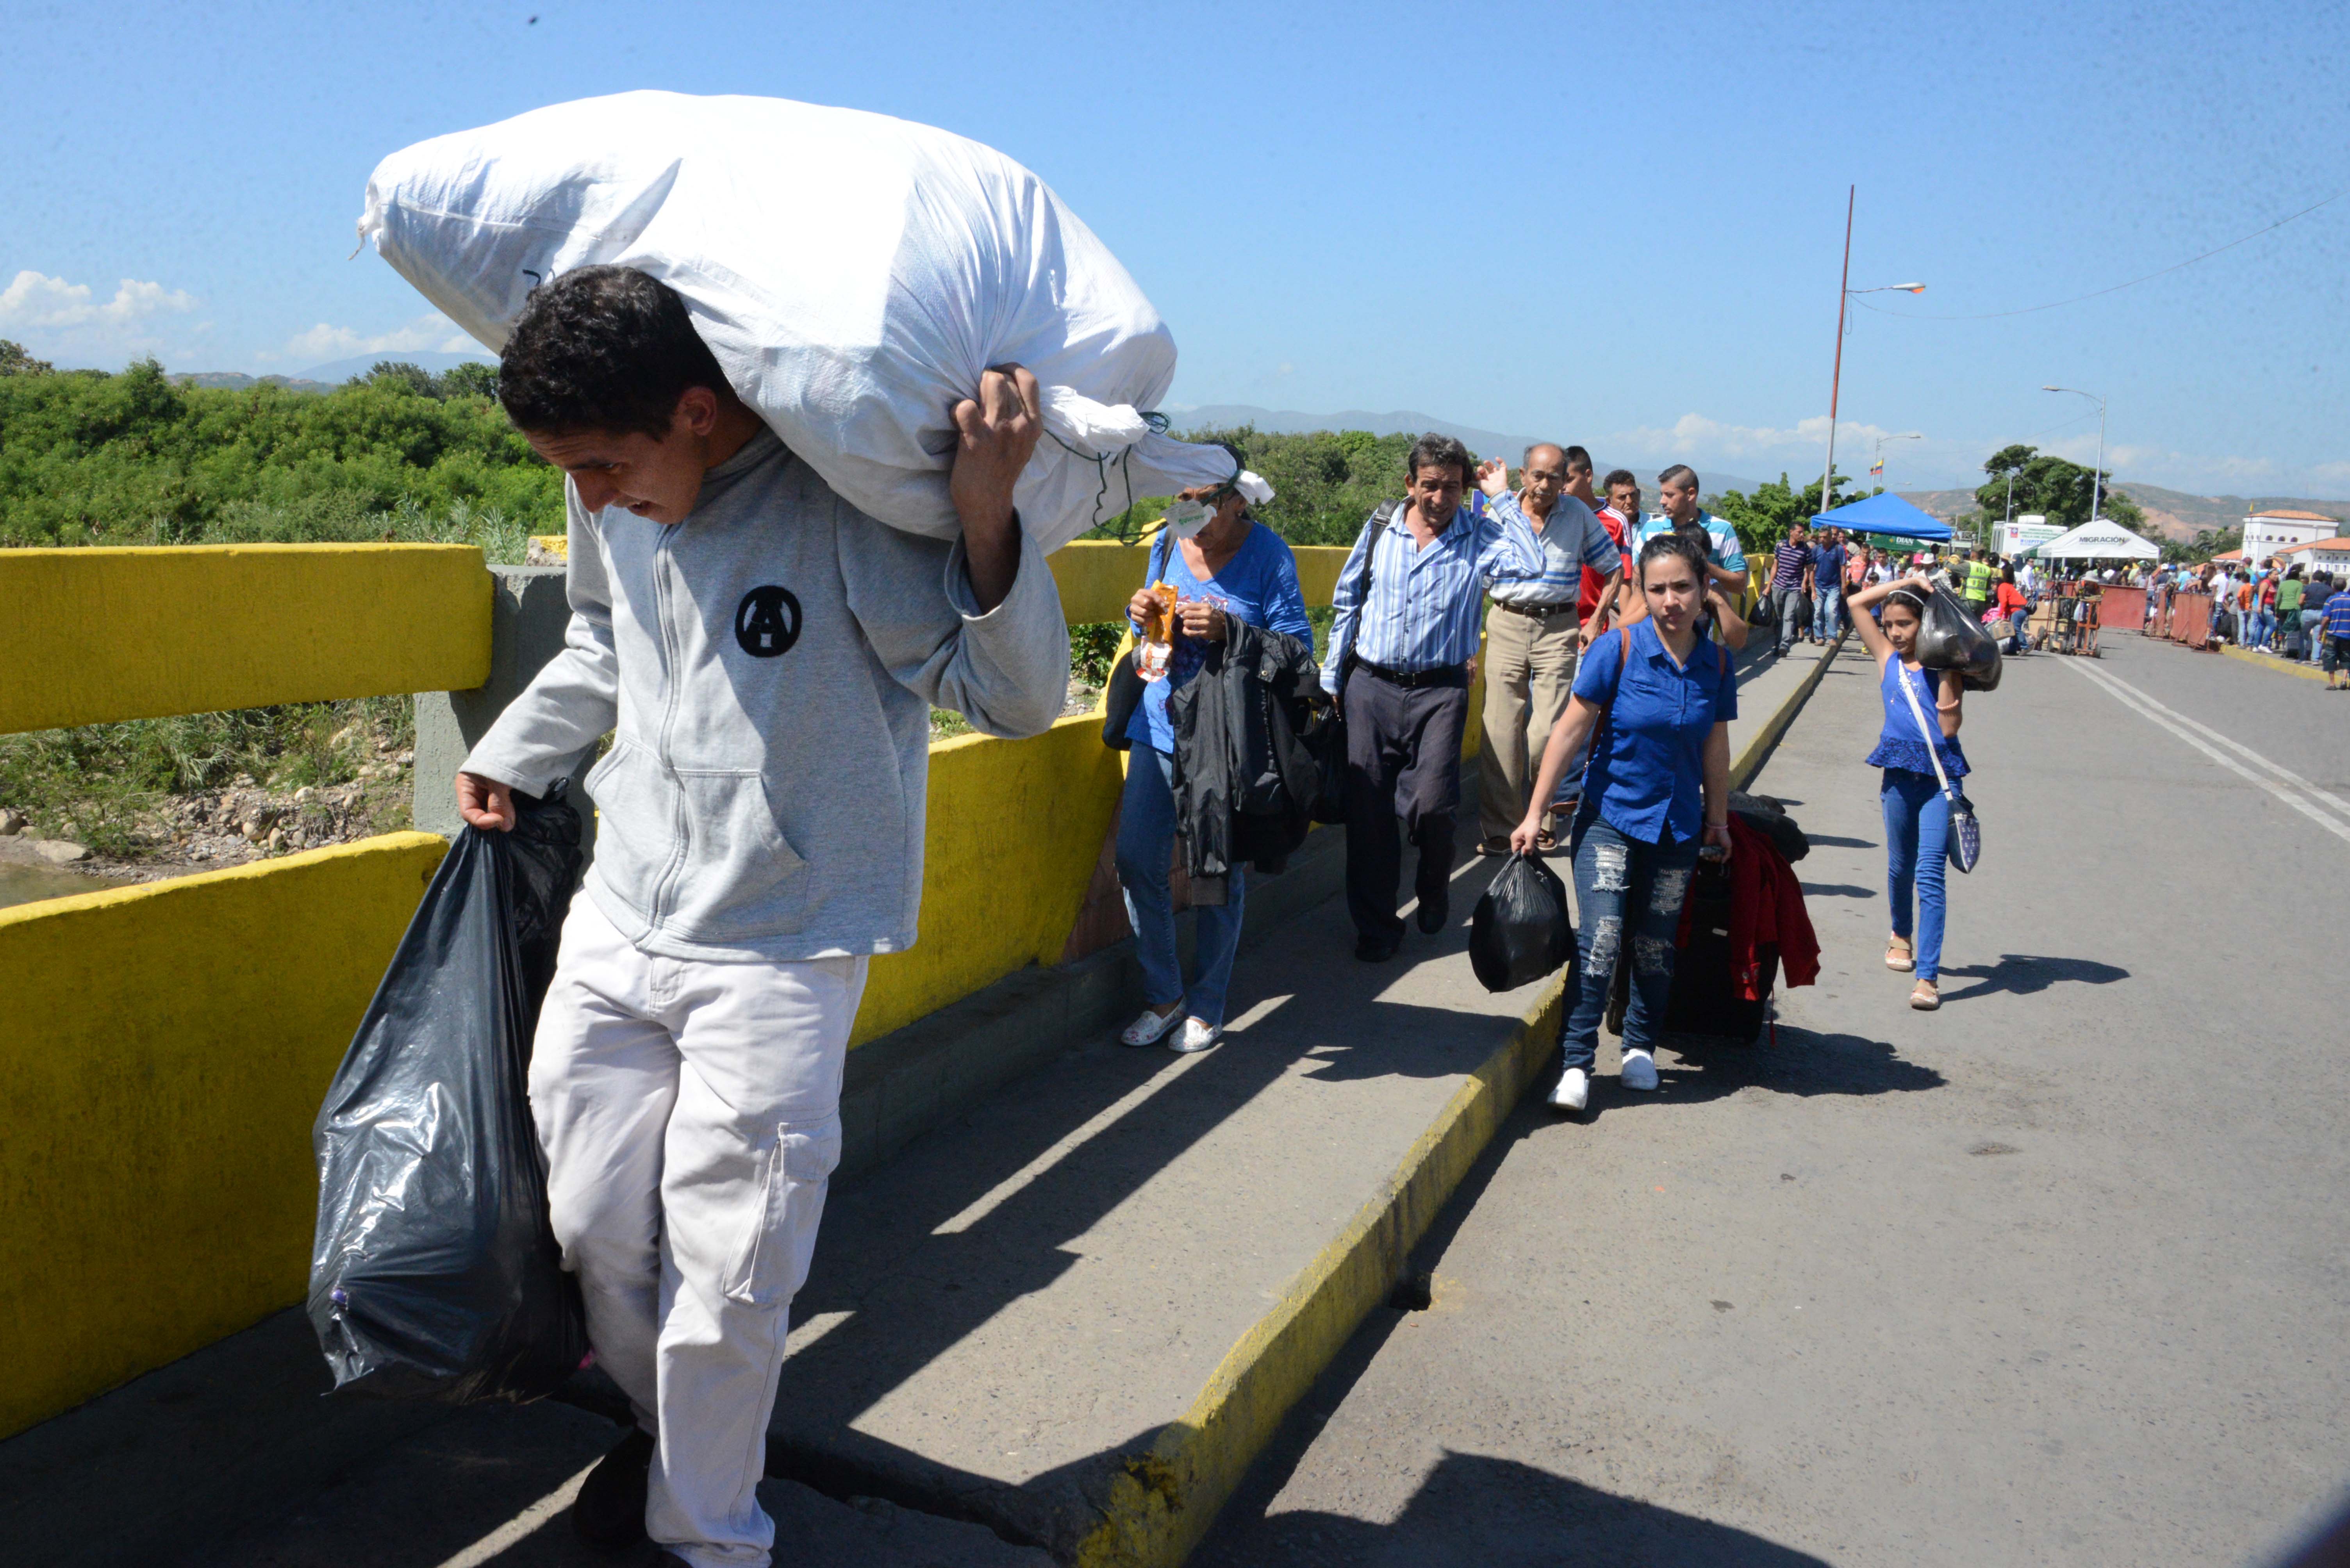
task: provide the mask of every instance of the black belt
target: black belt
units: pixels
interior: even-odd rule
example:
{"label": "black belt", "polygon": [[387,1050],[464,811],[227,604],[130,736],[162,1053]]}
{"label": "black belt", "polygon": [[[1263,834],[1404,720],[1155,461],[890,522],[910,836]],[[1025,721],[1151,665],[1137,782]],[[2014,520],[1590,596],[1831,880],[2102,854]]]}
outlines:
{"label": "black belt", "polygon": [[1413,690],[1442,686],[1467,686],[1467,670],[1465,665],[1451,665],[1408,672],[1394,670],[1366,659],[1357,659],[1355,667],[1401,689]]}
{"label": "black belt", "polygon": [[1577,607],[1575,602],[1565,601],[1546,605],[1523,605],[1496,599],[1492,601],[1495,608],[1530,618],[1545,619],[1555,615],[1570,613]]}

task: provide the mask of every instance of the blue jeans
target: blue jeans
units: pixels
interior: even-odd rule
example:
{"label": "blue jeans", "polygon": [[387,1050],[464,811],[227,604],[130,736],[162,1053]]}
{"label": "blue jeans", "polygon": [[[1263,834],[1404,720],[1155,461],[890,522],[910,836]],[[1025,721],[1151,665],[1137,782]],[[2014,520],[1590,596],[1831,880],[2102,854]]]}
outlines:
{"label": "blue jeans", "polygon": [[1945,871],[1950,821],[1949,804],[1934,774],[1888,766],[1882,771],[1881,799],[1887,842],[1892,934],[1907,940],[1912,936],[1915,902],[1915,973],[1919,980],[1936,980],[1946,923]]}
{"label": "blue jeans", "polygon": [[1701,842],[1696,837],[1668,845],[1634,840],[1596,815],[1579,819],[1573,871],[1578,913],[1579,988],[1561,1030],[1565,1066],[1589,1070],[1595,1059],[1597,1033],[1607,1008],[1628,916],[1633,958],[1630,996],[1623,1028],[1624,1049],[1650,1049],[1669,997],[1680,913]]}
{"label": "blue jeans", "polygon": [[[1175,805],[1171,787],[1172,759],[1166,753],[1138,742],[1130,753],[1116,847],[1116,864],[1144,974],[1146,1000],[1155,1008],[1185,998],[1169,876],[1175,843]],[[1190,1013],[1210,1026],[1222,1025],[1231,971],[1242,927],[1245,873],[1236,865],[1230,873],[1226,904],[1194,908],[1198,981],[1189,990]]]}
{"label": "blue jeans", "polygon": [[1814,635],[1823,642],[1833,640],[1839,628],[1842,603],[1842,590],[1840,586],[1820,587],[1816,595],[1814,616]]}

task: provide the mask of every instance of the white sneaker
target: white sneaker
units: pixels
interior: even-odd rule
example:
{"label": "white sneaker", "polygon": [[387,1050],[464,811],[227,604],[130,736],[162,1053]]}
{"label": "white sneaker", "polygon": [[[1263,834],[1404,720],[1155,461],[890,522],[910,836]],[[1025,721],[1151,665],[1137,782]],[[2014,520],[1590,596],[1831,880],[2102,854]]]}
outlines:
{"label": "white sneaker", "polygon": [[1650,1051],[1636,1048],[1623,1052],[1620,1080],[1624,1088],[1636,1091],[1655,1091],[1659,1085],[1659,1076]]}
{"label": "white sneaker", "polygon": [[1558,1109],[1578,1111],[1586,1107],[1588,1094],[1588,1073],[1583,1068],[1572,1067],[1565,1070],[1549,1100],[1550,1105]]}
{"label": "white sneaker", "polygon": [[1197,1017],[1186,1018],[1181,1033],[1169,1043],[1169,1049],[1179,1054],[1195,1054],[1208,1051],[1220,1044],[1223,1036],[1222,1025],[1209,1025]]}
{"label": "white sneaker", "polygon": [[1164,1015],[1148,1007],[1121,1033],[1119,1038],[1122,1044],[1131,1047],[1146,1047],[1158,1044],[1183,1020],[1183,1012],[1180,1003]]}

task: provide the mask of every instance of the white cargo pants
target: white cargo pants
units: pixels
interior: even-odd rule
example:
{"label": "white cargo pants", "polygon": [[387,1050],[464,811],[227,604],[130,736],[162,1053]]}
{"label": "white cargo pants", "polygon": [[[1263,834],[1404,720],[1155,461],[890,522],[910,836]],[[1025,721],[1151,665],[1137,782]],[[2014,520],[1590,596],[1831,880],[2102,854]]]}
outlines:
{"label": "white cargo pants", "polygon": [[765,1568],[775,1527],[755,1501],[792,1299],[807,1273],[829,1178],[840,1157],[839,1099],[847,1043],[868,972],[865,957],[773,963],[679,961],[639,952],[584,895],[574,898],[535,1039],[529,1096],[548,1160],[552,1229],[582,1287],[588,1335],[599,1364],[629,1396],[639,1424],[657,1438],[647,1513],[650,1539],[698,1568]]}

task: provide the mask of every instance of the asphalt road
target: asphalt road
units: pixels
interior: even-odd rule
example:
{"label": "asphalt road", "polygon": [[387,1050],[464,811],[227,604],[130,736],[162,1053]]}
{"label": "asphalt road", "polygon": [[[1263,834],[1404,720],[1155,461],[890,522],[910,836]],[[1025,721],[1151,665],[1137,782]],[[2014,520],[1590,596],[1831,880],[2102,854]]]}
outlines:
{"label": "asphalt road", "polygon": [[2350,815],[2262,762],[2350,802],[2350,696],[2235,661],[2116,637],[2095,664],[2043,655],[2012,663],[2002,691],[1971,699],[1964,734],[1987,846],[1976,874],[1956,877],[1939,1013],[1907,1010],[1908,980],[1880,967],[1887,918],[1876,774],[1861,765],[1879,722],[1873,673],[1855,652],[1832,671],[1757,786],[1789,798],[1815,846],[1800,868],[1826,958],[1818,986],[1783,994],[1776,1045],[1660,1055],[1661,1093],[1621,1092],[1606,1034],[1591,1110],[1570,1121],[1529,1106],[1512,1121],[1422,1251],[1436,1284],[1427,1311],[1381,1310],[1305,1404],[1194,1562],[1202,1564],[2238,1564],[2262,1561],[2340,1498],[2349,1481],[2350,1157],[2345,1154],[2350,972],[2334,906],[2350,865]]}

